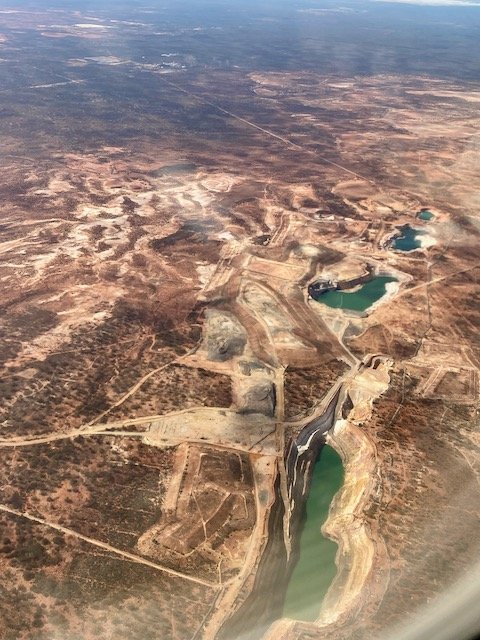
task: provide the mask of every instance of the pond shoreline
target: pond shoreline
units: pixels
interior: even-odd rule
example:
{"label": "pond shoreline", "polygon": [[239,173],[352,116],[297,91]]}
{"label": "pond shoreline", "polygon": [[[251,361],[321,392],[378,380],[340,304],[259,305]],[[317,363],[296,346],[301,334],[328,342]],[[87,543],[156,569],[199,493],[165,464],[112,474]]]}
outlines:
{"label": "pond shoreline", "polygon": [[[384,299],[389,290],[389,286],[398,283],[398,278],[392,275],[375,273],[372,267],[369,274],[348,282],[349,288],[348,291],[344,282],[342,287],[337,283],[326,283],[321,281],[309,286],[308,293],[315,301],[324,304],[328,307],[348,312],[366,313],[375,305]],[[359,288],[352,289],[358,285],[360,280],[364,283]]]}

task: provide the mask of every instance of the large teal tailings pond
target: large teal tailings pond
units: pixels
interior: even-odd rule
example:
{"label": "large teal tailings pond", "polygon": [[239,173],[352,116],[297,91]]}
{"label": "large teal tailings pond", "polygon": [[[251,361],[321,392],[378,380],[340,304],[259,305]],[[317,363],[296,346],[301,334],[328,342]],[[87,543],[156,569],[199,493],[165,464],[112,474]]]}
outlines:
{"label": "large teal tailings pond", "polygon": [[315,300],[324,304],[330,307],[362,312],[366,311],[370,306],[384,296],[386,292],[386,284],[393,282],[398,282],[396,278],[388,276],[377,276],[364,284],[355,291],[341,290],[331,290],[324,293],[312,294]]}
{"label": "large teal tailings pond", "polygon": [[336,574],[335,560],[337,545],[332,541],[322,535],[321,528],[328,516],[330,505],[334,496],[343,484],[343,467],[341,458],[331,446],[324,446],[320,455],[315,464],[310,491],[306,506],[306,513],[303,528],[300,534],[300,553],[298,562],[293,571],[287,590],[284,608],[284,617],[305,621],[313,621],[318,617],[322,601]]}

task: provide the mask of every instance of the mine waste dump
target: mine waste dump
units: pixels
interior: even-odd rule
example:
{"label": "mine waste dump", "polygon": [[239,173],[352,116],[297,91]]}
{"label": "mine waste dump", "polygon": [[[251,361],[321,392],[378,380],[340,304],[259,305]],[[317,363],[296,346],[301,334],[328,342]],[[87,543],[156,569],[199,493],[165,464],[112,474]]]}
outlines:
{"label": "mine waste dump", "polygon": [[328,517],[331,501],[343,484],[343,465],[339,454],[331,447],[325,444],[315,463],[300,535],[299,555],[288,585],[284,608],[284,616],[295,620],[313,621],[318,617],[322,601],[337,572],[335,561],[337,545],[331,540],[322,535],[321,528]]}

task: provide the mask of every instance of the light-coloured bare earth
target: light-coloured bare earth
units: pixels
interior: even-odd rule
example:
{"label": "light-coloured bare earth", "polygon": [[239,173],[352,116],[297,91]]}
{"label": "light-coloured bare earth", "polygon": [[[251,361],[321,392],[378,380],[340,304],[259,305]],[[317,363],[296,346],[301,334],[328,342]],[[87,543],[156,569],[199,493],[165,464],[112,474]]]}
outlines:
{"label": "light-coloured bare earth", "polygon": [[[38,69],[25,62],[26,76],[16,74],[15,61],[27,44],[17,32],[17,48],[5,49],[5,110],[0,125],[4,149],[2,159],[0,265],[2,362],[0,444],[1,640],[45,640],[58,637],[194,640],[228,636],[229,623],[258,599],[265,638],[374,638],[431,600],[478,556],[478,542],[471,534],[480,513],[478,411],[480,346],[478,340],[478,85],[449,79],[388,74],[339,78],[313,71],[272,72],[235,67],[209,73],[190,55],[169,51],[156,63],[134,59],[119,44],[121,37],[169,37],[146,22],[111,21],[65,10],[57,13],[0,13],[0,27],[33,29],[44,43]],[[323,533],[338,542],[338,572],[315,623],[279,620],[291,545],[285,459],[289,438],[319,416],[337,391],[341,392],[335,428],[328,438],[345,462],[345,485],[334,500]],[[364,314],[330,307],[309,297],[308,286],[320,280],[348,281],[370,273],[398,279]],[[416,252],[394,251],[389,240],[405,223],[423,229],[427,240]],[[60,58],[55,72],[48,67],[53,45]],[[245,637],[254,632],[255,620],[245,615]],[[422,207],[435,214],[429,223],[417,218]],[[95,55],[88,55],[77,43],[95,43]],[[194,31],[187,29],[174,35],[189,38]],[[263,579],[271,588],[259,592]]]}

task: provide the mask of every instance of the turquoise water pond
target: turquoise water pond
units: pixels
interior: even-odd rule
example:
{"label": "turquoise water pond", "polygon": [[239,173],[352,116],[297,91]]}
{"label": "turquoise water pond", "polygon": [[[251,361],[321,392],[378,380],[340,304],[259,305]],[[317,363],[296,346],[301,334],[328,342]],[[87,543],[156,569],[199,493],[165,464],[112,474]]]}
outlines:
{"label": "turquoise water pond", "polygon": [[424,221],[428,221],[432,220],[435,216],[434,215],[431,211],[425,209],[421,211],[420,211],[418,215],[418,218]]}
{"label": "turquoise water pond", "polygon": [[355,291],[341,290],[333,290],[318,294],[312,293],[312,297],[317,301],[327,305],[332,308],[338,308],[362,312],[366,310],[375,302],[385,295],[386,291],[386,285],[391,282],[397,282],[396,278],[389,276],[377,276],[363,285]]}
{"label": "turquoise water pond", "polygon": [[393,247],[397,250],[406,252],[418,249],[422,247],[420,237],[426,233],[420,229],[413,228],[409,225],[406,225],[400,228],[401,235],[397,236],[393,240]]}

